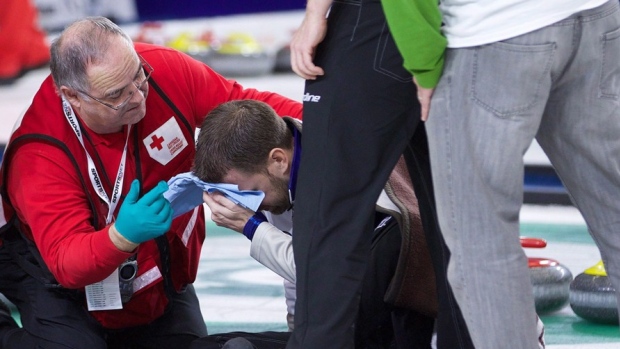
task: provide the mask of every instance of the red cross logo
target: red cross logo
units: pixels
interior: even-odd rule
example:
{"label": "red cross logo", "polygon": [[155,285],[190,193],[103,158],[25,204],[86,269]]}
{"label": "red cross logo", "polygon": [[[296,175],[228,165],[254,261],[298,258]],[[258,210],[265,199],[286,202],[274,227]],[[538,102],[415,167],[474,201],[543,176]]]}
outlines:
{"label": "red cross logo", "polygon": [[162,144],[164,140],[164,138],[162,137],[158,137],[155,135],[154,135],[151,137],[153,142],[149,145],[152,149],[157,148],[158,150],[162,150],[163,149]]}

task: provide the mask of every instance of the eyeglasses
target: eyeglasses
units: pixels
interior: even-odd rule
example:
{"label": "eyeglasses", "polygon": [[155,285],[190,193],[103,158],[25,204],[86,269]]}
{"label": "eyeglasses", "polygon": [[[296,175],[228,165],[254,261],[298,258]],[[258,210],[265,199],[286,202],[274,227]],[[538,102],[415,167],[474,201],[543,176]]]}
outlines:
{"label": "eyeglasses", "polygon": [[[141,64],[138,73],[143,72],[134,79],[133,83],[138,90],[141,90],[147,82],[155,69],[146,61],[139,55],[138,56]],[[91,95],[83,91],[79,90],[77,91],[100,103],[116,111],[120,110],[127,105],[133,96],[134,91],[130,91],[128,96],[119,104],[115,106]],[[144,73],[143,68],[147,71],[145,78],[141,79]]]}

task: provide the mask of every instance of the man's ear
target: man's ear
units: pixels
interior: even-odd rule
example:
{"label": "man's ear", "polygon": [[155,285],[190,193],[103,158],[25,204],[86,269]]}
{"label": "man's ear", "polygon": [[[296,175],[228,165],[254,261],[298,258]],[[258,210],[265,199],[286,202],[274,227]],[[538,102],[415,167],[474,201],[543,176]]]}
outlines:
{"label": "man's ear", "polygon": [[281,178],[287,178],[290,166],[290,160],[289,156],[287,152],[281,148],[275,148],[270,151],[269,155],[268,164],[268,169],[271,174],[277,176]]}
{"label": "man's ear", "polygon": [[79,108],[81,103],[81,101],[78,97],[78,92],[75,90],[71,88],[67,87],[63,85],[63,86],[60,87],[60,94],[66,98],[73,108]]}

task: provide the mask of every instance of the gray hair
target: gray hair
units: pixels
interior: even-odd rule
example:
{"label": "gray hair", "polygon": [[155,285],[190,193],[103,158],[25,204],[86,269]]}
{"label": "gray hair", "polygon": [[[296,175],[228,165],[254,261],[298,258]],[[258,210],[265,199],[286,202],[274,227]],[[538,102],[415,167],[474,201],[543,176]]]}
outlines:
{"label": "gray hair", "polygon": [[111,39],[116,36],[122,37],[129,47],[133,47],[132,39],[114,23],[105,17],[87,17],[73,23],[64,30],[59,37],[54,40],[51,45],[51,59],[50,66],[52,76],[58,90],[62,85],[83,91],[88,90],[90,86],[87,78],[86,71],[87,65],[100,63],[112,43]]}

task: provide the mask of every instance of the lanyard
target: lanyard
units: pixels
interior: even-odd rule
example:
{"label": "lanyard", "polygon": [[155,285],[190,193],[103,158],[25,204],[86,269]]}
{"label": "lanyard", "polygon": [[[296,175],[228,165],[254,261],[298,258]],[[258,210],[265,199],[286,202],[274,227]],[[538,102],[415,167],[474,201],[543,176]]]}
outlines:
{"label": "lanyard", "polygon": [[120,199],[120,193],[122,189],[128,144],[129,135],[131,130],[131,125],[128,125],[127,136],[123,152],[114,184],[111,198],[109,198],[103,187],[100,176],[94,164],[94,162],[85,147],[81,131],[74,113],[71,106],[66,99],[62,96],[63,110],[66,118],[71,127],[82,146],[87,156],[88,164],[88,171],[91,183],[98,195],[107,205],[109,210],[106,219],[106,224],[110,224],[112,222],[114,213],[117,205]]}

